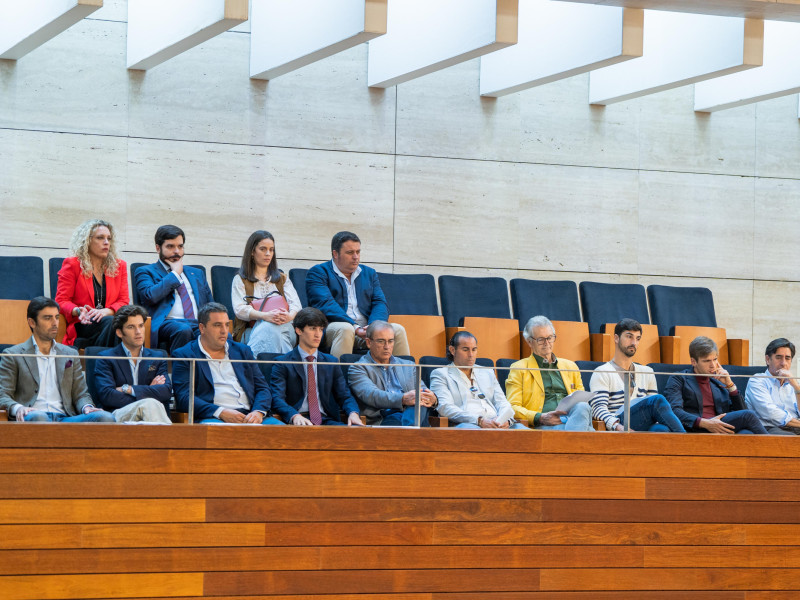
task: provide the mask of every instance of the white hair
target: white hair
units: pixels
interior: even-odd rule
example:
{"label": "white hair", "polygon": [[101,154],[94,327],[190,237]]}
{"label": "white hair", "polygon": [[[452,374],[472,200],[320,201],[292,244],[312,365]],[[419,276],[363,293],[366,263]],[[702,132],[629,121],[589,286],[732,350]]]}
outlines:
{"label": "white hair", "polygon": [[548,327],[555,335],[555,330],[551,321],[546,317],[541,315],[537,315],[528,320],[523,331],[523,336],[527,343],[533,339],[533,330],[538,327]]}

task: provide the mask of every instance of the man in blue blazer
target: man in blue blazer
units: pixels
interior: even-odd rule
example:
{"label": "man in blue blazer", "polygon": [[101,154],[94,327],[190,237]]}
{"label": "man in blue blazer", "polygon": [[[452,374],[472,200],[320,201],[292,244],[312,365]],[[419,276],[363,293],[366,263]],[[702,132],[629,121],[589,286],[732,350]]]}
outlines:
{"label": "man in blue blazer", "polygon": [[687,431],[719,433],[764,434],[768,433],[754,412],[745,408],[742,395],[718,361],[718,350],[714,341],[704,336],[699,336],[690,343],[689,350],[692,368],[683,371],[671,376],[666,385],[664,395],[669,402],[673,411]]}
{"label": "man in blue blazer", "polygon": [[117,422],[139,421],[171,424],[168,414],[170,400],[172,393],[165,360],[158,360],[159,352],[144,347],[145,320],[147,315],[142,306],[128,305],[119,309],[114,316],[113,327],[121,343],[115,347],[101,352],[100,356],[127,358],[127,360],[98,359],[95,368],[95,385],[100,404],[114,415]]}
{"label": "man in blue blazer", "polygon": [[276,357],[274,361],[289,361],[301,364],[277,364],[273,367],[270,382],[273,409],[285,422],[297,425],[344,425],[340,418],[340,411],[347,415],[346,425],[362,426],[358,405],[349,390],[337,359],[318,350],[327,322],[322,312],[314,308],[303,308],[296,314],[293,323],[298,339],[298,345],[289,353]]}
{"label": "man in blue blazer", "polygon": [[160,342],[165,344],[170,353],[188,343],[199,335],[197,316],[199,308],[205,304],[214,300],[202,270],[183,265],[185,234],[179,227],[172,225],[165,225],[158,228],[155,235],[156,250],[159,254],[159,259],[156,263],[138,268],[134,275],[134,283],[142,303],[151,315],[151,347],[157,348]]}
{"label": "man in blue blazer", "polygon": [[[223,423],[281,425],[279,420],[269,417],[272,401],[268,385],[257,365],[253,363],[229,362],[236,360],[255,360],[249,346],[229,340],[230,324],[226,308],[219,303],[211,302],[201,307],[198,317],[200,337],[172,353],[175,358],[200,359],[195,364],[194,419],[201,423]],[[190,362],[176,361],[173,366],[173,384],[178,411],[188,412],[190,393]]]}
{"label": "man in blue blazer", "polygon": [[[346,353],[352,353],[354,348],[366,349],[366,327],[375,320],[389,321],[388,306],[375,270],[365,265],[360,265],[360,240],[356,234],[344,230],[333,236],[331,244],[332,260],[316,265],[309,270],[306,277],[306,289],[309,306],[319,309],[326,317],[329,323],[325,337],[326,344],[330,346],[332,355],[337,358]],[[395,335],[394,355],[409,355],[410,353],[404,326],[392,324]]]}

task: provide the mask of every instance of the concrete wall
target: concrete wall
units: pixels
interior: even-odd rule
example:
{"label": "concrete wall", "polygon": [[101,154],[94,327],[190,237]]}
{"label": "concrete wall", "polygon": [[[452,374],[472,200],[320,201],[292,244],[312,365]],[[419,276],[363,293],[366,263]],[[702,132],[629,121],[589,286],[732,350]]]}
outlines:
{"label": "concrete wall", "polygon": [[478,97],[478,59],[385,91],[366,88],[366,45],[269,82],[248,79],[249,35],[247,23],[144,74],[125,70],[126,8],[124,0],[106,0],[106,7],[16,63],[0,60],[0,254],[63,256],[72,229],[84,219],[100,215],[117,225],[124,257],[130,262],[153,260],[153,232],[168,221],[184,227],[192,263],[237,265],[246,236],[258,227],[274,232],[282,268],[306,266],[327,258],[332,233],[351,228],[362,237],[364,262],[394,271],[680,285],[703,285],[713,289],[719,323],[734,337],[750,337],[759,363],[767,341],[782,334],[800,341],[800,263],[796,259],[800,245],[800,133],[796,95],[708,116],[694,114],[692,87],[604,108],[588,106],[588,76],[581,76],[496,100]]}

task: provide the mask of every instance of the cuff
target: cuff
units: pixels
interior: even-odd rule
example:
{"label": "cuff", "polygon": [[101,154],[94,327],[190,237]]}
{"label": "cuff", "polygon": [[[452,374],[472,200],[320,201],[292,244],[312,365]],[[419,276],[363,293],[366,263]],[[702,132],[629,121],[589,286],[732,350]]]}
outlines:
{"label": "cuff", "polygon": [[543,413],[536,413],[534,417],[532,425],[535,427],[535,426],[539,426],[542,414]]}
{"label": "cuff", "polygon": [[699,416],[694,422],[692,426],[693,429],[699,429],[699,424],[702,420]]}
{"label": "cuff", "polygon": [[213,414],[213,417],[219,419],[219,417],[223,411],[224,409],[223,407],[219,407]]}

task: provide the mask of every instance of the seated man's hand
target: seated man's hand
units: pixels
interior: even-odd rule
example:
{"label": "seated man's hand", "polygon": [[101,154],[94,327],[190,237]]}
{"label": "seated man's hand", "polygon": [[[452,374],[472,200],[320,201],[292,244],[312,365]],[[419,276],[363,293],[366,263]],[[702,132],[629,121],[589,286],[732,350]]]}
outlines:
{"label": "seated man's hand", "polygon": [[480,427],[483,428],[495,429],[496,428],[502,428],[497,422],[492,419],[486,418],[482,418],[480,421]]}
{"label": "seated man's hand", "polygon": [[245,420],[245,415],[235,410],[229,409],[225,409],[219,414],[219,419],[227,423],[243,423]]}
{"label": "seated man's hand", "polygon": [[304,417],[298,413],[291,418],[291,424],[298,426],[313,426],[313,423],[309,419]]}
{"label": "seated man's hand", "polygon": [[88,405],[83,408],[83,412],[84,414],[88,414],[92,412],[102,411],[104,409],[100,408],[94,406]]}
{"label": "seated man's hand", "polygon": [[402,406],[414,406],[416,401],[416,393],[414,389],[403,394],[402,399]]}
{"label": "seated man's hand", "polygon": [[540,419],[539,424],[545,426],[556,426],[562,424],[561,417],[566,415],[567,413],[563,411],[550,411],[552,412],[542,413]]}
{"label": "seated man's hand", "polygon": [[161,385],[166,383],[166,379],[164,375],[156,375],[158,376],[154,377],[150,384],[151,385]]}
{"label": "seated man's hand", "polygon": [[735,427],[732,425],[719,420],[727,413],[722,414],[718,415],[712,419],[701,419],[698,425],[699,427],[712,433],[727,434],[731,434],[735,433]]}
{"label": "seated man's hand", "polygon": [[15,413],[15,419],[19,422],[24,421],[26,415],[33,411],[32,407],[23,406],[19,406]]}
{"label": "seated man's hand", "polygon": [[434,407],[437,403],[437,399],[435,395],[432,391],[426,389],[421,391],[420,397],[420,401],[423,406],[430,407]]}
{"label": "seated man's hand", "polygon": [[359,413],[352,412],[348,414],[347,425],[349,426],[363,426]]}
{"label": "seated man's hand", "polygon": [[244,422],[254,424],[261,424],[263,421],[263,414],[258,411],[252,411],[245,417]]}
{"label": "seated man's hand", "polygon": [[366,327],[356,326],[354,332],[356,336],[362,339],[366,339]]}

